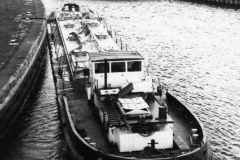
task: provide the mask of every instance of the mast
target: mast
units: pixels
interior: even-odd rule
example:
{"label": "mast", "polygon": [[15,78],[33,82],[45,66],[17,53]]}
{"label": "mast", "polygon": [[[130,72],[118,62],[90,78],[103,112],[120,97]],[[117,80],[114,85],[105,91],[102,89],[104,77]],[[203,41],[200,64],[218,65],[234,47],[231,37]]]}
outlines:
{"label": "mast", "polygon": [[107,59],[105,59],[104,62],[105,62],[104,65],[104,81],[105,87],[103,88],[107,89]]}

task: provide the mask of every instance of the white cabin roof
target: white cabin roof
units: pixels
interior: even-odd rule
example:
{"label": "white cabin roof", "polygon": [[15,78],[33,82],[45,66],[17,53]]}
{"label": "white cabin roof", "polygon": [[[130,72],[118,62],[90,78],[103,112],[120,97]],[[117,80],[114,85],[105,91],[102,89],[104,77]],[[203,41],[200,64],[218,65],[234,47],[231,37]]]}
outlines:
{"label": "white cabin roof", "polygon": [[110,51],[106,52],[97,52],[89,53],[90,58],[92,62],[95,62],[104,61],[105,59],[113,61],[122,60],[144,60],[143,56],[139,53],[136,51]]}

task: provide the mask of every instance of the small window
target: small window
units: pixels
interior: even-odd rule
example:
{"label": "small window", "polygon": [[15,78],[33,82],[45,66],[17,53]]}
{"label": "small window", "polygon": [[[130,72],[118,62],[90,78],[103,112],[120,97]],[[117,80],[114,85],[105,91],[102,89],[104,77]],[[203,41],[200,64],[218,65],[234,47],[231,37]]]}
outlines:
{"label": "small window", "polygon": [[[104,70],[105,66],[105,63],[95,63],[95,73],[104,73],[105,69]],[[107,71],[109,74],[109,63],[107,63]]]}
{"label": "small window", "polygon": [[112,62],[111,65],[111,72],[125,72],[126,70],[125,66],[125,62]]}
{"label": "small window", "polygon": [[77,39],[73,34],[69,34],[68,38],[70,42],[71,41],[76,41]]}
{"label": "small window", "polygon": [[108,37],[105,35],[96,35],[95,33],[95,36],[99,39],[106,39]]}
{"label": "small window", "polygon": [[142,61],[130,61],[132,62],[127,62],[128,69],[127,67],[128,71],[129,72],[134,72],[141,71],[141,65],[142,67],[141,62]]}
{"label": "small window", "polygon": [[90,23],[88,24],[92,27],[98,27],[99,26],[98,23]]}
{"label": "small window", "polygon": [[82,57],[87,55],[87,53],[85,52],[75,52],[75,56],[78,57]]}

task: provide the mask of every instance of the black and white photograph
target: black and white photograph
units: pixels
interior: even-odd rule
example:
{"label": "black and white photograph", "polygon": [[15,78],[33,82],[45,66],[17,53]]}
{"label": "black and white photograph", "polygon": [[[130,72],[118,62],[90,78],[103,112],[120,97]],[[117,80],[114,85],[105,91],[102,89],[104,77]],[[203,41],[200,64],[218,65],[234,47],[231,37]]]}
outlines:
{"label": "black and white photograph", "polygon": [[0,160],[240,160],[240,0],[0,0]]}

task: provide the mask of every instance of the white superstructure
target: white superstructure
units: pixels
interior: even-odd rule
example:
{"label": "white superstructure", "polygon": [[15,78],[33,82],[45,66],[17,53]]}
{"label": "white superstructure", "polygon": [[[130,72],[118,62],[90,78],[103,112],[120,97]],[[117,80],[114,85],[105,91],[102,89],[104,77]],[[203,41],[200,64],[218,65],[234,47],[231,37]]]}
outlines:
{"label": "white superstructure", "polygon": [[144,59],[142,55],[135,51],[128,51],[122,48],[122,44],[119,45],[111,30],[106,25],[102,18],[95,17],[92,11],[79,8],[65,8],[63,12],[56,13],[57,23],[61,36],[68,61],[70,65],[73,77],[83,85],[85,84],[89,100],[91,100],[98,111],[98,114],[104,127],[107,132],[107,136],[110,142],[117,145],[120,152],[125,152],[140,151],[149,146],[159,149],[173,148],[173,121],[166,111],[166,106],[157,102],[152,98],[155,91],[152,83],[152,79],[144,74]]}

